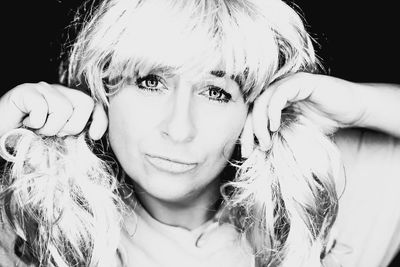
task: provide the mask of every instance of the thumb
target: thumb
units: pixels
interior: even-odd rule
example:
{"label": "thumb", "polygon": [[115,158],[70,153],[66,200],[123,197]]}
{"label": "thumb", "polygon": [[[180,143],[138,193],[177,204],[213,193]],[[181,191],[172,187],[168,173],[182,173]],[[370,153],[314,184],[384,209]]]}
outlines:
{"label": "thumb", "polygon": [[248,158],[254,149],[255,144],[254,143],[253,122],[252,113],[250,112],[247,117],[240,137],[241,149],[241,154],[242,158]]}
{"label": "thumb", "polygon": [[89,136],[94,140],[98,140],[103,136],[107,129],[108,125],[108,118],[103,106],[101,103],[97,103],[94,108],[92,116],[92,121],[90,125],[89,132]]}

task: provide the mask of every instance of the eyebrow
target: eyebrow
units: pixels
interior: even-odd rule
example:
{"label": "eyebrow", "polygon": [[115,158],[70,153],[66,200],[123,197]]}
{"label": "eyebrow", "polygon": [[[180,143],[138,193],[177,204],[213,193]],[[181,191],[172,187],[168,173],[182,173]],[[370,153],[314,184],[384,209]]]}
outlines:
{"label": "eyebrow", "polygon": [[214,70],[210,72],[211,75],[221,78],[225,76],[226,74],[224,71],[220,70]]}
{"label": "eyebrow", "polygon": [[175,70],[177,69],[171,66],[160,65],[156,65],[149,68],[149,73],[162,73],[163,75],[171,77],[175,75],[174,74]]}
{"label": "eyebrow", "polygon": [[[226,74],[226,72],[221,70],[212,70],[214,71],[210,71],[210,74],[219,78],[223,78]],[[242,88],[243,84],[241,81],[241,78],[238,76],[232,75],[231,74],[230,79],[234,81],[238,84],[239,88]]]}

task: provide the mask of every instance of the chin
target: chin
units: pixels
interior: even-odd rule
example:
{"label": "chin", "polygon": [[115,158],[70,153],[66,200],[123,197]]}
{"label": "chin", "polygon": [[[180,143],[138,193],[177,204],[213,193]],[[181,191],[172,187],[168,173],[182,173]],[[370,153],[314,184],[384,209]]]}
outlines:
{"label": "chin", "polygon": [[181,175],[178,177],[173,175],[153,173],[149,173],[140,175],[136,174],[129,175],[129,172],[128,174],[132,179],[135,186],[135,190],[137,194],[144,194],[149,197],[154,198],[167,202],[177,202],[189,199],[202,187],[194,183],[193,176],[189,175]]}

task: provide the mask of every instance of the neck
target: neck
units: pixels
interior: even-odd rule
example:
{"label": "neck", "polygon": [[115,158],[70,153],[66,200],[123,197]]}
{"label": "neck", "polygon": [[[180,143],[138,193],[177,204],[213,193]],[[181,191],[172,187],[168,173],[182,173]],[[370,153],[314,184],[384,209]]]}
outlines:
{"label": "neck", "polygon": [[187,229],[192,230],[203,224],[214,216],[219,205],[220,194],[219,191],[219,182],[216,181],[215,184],[210,185],[202,192],[194,196],[189,196],[182,199],[171,201],[167,201],[156,198],[150,195],[137,186],[135,186],[135,196],[151,216],[162,223]]}

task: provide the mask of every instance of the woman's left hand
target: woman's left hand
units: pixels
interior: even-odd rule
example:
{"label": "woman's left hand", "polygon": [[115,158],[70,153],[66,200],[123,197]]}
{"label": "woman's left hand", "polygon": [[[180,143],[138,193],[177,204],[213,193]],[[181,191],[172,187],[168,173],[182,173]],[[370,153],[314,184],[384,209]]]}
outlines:
{"label": "woman's left hand", "polygon": [[322,117],[330,121],[329,126],[324,128],[324,125],[319,125],[323,131],[327,134],[331,133],[341,127],[348,127],[360,124],[363,119],[365,111],[363,101],[363,97],[359,92],[358,87],[354,83],[333,77],[322,75],[306,73],[296,73],[274,83],[263,92],[256,100],[252,111],[249,115],[244,129],[242,135],[242,156],[247,157],[253,149],[254,145],[254,135],[256,136],[262,149],[267,149],[269,145],[271,132],[275,132],[279,129],[282,111],[284,108],[293,103],[301,101],[313,112],[312,116]]}

